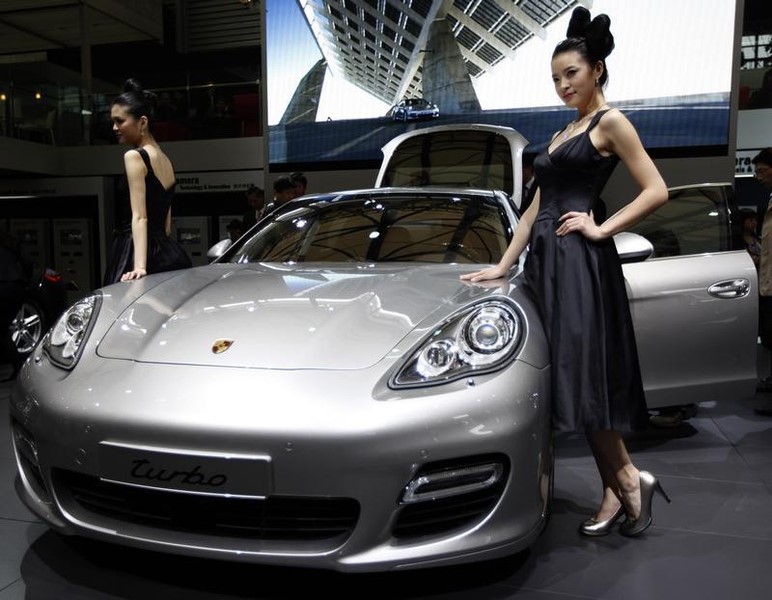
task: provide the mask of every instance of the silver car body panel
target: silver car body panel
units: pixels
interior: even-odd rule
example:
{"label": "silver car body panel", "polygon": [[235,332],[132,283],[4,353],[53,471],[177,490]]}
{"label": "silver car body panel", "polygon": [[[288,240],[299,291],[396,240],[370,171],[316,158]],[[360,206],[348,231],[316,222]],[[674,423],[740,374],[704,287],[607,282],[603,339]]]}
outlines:
{"label": "silver car body panel", "polygon": [[[743,250],[733,252],[653,259],[623,266],[629,296],[648,408],[683,405],[710,400],[730,400],[752,395],[757,379],[756,369],[758,292],[755,266],[747,252]],[[711,287],[722,283],[746,288],[745,293],[723,297],[711,293]]]}

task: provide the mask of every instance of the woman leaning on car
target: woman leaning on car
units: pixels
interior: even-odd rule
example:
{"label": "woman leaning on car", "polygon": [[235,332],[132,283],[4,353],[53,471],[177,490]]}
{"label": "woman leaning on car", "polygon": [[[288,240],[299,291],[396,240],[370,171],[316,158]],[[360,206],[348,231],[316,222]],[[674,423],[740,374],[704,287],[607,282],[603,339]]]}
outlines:
{"label": "woman leaning on car", "polygon": [[[589,10],[578,6],[572,14],[566,39],[556,46],[551,60],[553,87],[566,106],[577,110],[576,118],[554,135],[547,150],[534,160],[539,189],[518,225],[510,245],[498,265],[461,277],[472,282],[504,277],[529,243],[530,249],[524,268],[525,285],[540,308],[551,351],[552,379],[552,421],[555,432],[585,431],[603,484],[601,503],[593,517],[581,523],[578,531],[587,536],[606,535],[623,515],[627,516],[619,531],[626,536],[639,536],[652,522],[652,501],[655,491],[665,495],[656,476],[637,469],[628,455],[622,432],[644,428],[648,423],[638,358],[625,284],[613,237],[650,214],[667,200],[667,188],[629,120],[618,110],[607,105],[603,89],[608,77],[606,58],[615,46],[607,14],[591,20]],[[640,188],[640,193],[625,207],[599,225],[594,221],[591,209],[620,158]]]}
{"label": "woman leaning on car", "polygon": [[111,108],[111,117],[114,132],[119,142],[131,146],[124,156],[126,178],[121,180],[120,194],[124,202],[130,206],[131,217],[129,222],[119,223],[113,245],[113,249],[104,280],[104,284],[140,279],[148,274],[190,267],[191,261],[180,245],[169,236],[171,228],[171,204],[175,188],[175,173],[171,162],[161,149],[153,135],[155,94],[147,91],[135,80],[129,78],[124,85],[124,92],[113,101]]}

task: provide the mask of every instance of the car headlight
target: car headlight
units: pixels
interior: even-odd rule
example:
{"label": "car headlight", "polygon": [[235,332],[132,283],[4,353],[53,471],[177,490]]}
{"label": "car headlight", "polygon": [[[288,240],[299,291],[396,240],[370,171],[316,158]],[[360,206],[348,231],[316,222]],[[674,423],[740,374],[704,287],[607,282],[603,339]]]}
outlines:
{"label": "car headlight", "polygon": [[494,371],[508,363],[513,357],[522,336],[522,322],[518,312],[510,302],[503,300],[493,300],[470,307],[441,323],[411,354],[389,382],[392,387],[414,387],[444,383],[466,376]]}
{"label": "car headlight", "polygon": [[63,313],[44,340],[43,349],[53,363],[63,368],[72,369],[80,357],[84,345],[92,328],[101,303],[101,294],[95,294],[81,299]]}

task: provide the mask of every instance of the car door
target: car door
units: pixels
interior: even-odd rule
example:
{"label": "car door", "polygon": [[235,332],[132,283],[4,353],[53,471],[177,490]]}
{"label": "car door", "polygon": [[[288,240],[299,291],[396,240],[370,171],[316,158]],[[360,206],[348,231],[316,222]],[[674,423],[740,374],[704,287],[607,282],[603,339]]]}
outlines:
{"label": "car door", "polygon": [[670,189],[670,201],[631,230],[647,238],[654,246],[654,255],[644,261],[623,265],[629,294],[648,408],[675,406],[710,400],[735,399],[752,394],[757,380],[756,370],[758,295],[756,269],[746,249],[733,249],[730,222],[729,201],[732,193],[730,184],[706,184]]}

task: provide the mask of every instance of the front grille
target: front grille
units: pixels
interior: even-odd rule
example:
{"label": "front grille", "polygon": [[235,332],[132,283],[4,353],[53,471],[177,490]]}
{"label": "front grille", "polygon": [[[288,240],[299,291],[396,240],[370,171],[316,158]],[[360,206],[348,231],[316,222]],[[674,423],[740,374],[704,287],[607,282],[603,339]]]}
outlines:
{"label": "front grille", "polygon": [[204,535],[259,540],[304,541],[342,541],[354,530],[359,514],[358,501],[347,498],[269,496],[265,499],[252,499],[205,496],[132,487],[103,481],[96,477],[58,469],[54,474],[57,495],[67,494],[80,510],[118,521],[159,529]]}
{"label": "front grille", "polygon": [[468,526],[481,520],[493,509],[500,497],[503,489],[503,485],[498,485],[483,490],[442,499],[406,505],[401,508],[392,533],[395,538],[402,539],[441,535]]}

